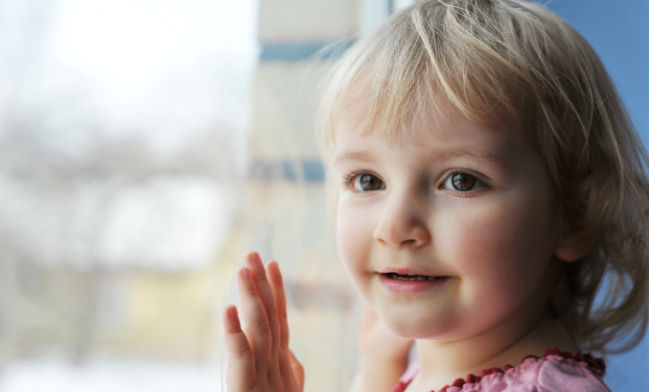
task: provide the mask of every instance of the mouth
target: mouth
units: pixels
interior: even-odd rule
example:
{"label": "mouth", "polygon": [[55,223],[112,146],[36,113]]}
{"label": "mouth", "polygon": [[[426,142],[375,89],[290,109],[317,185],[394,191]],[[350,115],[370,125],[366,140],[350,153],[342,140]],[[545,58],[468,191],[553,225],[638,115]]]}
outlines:
{"label": "mouth", "polygon": [[378,273],[379,280],[384,287],[390,291],[400,293],[417,293],[432,290],[445,284],[450,278],[449,276],[437,275],[430,275],[419,273],[412,271],[397,271],[384,271]]}
{"label": "mouth", "polygon": [[435,281],[447,278],[446,276],[433,276],[413,274],[402,274],[390,272],[391,273],[383,273],[379,274],[386,278],[390,279],[406,281]]}

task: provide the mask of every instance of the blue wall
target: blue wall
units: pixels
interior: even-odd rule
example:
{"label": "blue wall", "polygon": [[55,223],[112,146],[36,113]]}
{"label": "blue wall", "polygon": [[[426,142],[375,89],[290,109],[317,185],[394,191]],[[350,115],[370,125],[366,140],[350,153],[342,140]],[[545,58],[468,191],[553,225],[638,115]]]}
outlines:
{"label": "blue wall", "polygon": [[[550,2],[542,2],[550,9],[569,23],[587,39],[600,56],[615,83],[622,98],[646,146],[649,146],[649,0],[624,0],[620,1],[602,0],[555,0]],[[609,357],[607,361],[608,366],[606,380],[613,391],[649,391],[649,338],[645,337],[642,343],[635,349],[627,353]]]}
{"label": "blue wall", "polygon": [[565,20],[583,35],[598,53],[614,81],[623,100],[627,106],[633,120],[646,145],[649,144],[649,0],[626,0],[622,1],[600,0],[555,0],[543,3],[550,9]]}

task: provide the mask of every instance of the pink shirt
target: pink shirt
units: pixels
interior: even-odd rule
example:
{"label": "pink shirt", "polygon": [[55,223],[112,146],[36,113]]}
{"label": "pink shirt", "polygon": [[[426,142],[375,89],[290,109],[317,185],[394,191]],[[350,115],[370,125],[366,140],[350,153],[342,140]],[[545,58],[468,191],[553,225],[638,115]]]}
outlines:
{"label": "pink shirt", "polygon": [[[556,350],[548,350],[543,357],[529,356],[525,357],[518,366],[506,366],[504,370],[496,368],[483,371],[481,376],[468,375],[466,379],[458,379],[452,384],[443,388],[438,392],[574,392],[611,392],[602,381],[606,366],[602,360],[588,355],[574,355]],[[402,377],[393,392],[403,392],[417,374],[419,369],[418,363],[413,363]]]}

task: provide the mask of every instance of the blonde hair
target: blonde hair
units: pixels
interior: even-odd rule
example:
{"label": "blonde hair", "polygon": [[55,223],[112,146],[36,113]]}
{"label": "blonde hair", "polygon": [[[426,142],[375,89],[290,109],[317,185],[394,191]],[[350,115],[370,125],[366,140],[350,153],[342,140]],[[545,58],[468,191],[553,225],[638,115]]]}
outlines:
{"label": "blonde hair", "polygon": [[[319,125],[335,145],[333,122],[347,101],[364,100],[369,106],[366,131],[390,137],[406,129],[413,115],[423,115],[433,110],[443,114],[437,102],[441,98],[453,105],[458,112],[479,123],[491,126],[513,121],[533,133],[544,158],[559,199],[566,233],[571,233],[587,250],[586,255],[574,262],[564,262],[549,305],[554,315],[568,326],[581,349],[600,353],[617,352],[633,348],[642,338],[647,328],[649,302],[649,184],[645,171],[647,164],[646,153],[603,65],[585,39],[563,21],[539,5],[513,0],[435,0],[418,3],[395,15],[374,33],[358,42],[338,61],[322,100]],[[359,83],[368,88],[358,90]]]}

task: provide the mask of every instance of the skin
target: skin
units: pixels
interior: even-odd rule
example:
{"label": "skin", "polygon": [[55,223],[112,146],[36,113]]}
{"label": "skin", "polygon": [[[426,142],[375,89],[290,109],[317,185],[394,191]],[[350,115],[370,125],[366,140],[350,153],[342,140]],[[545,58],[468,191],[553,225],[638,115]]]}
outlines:
{"label": "skin", "polygon": [[229,392],[241,392],[302,391],[304,387],[304,371],[302,366],[288,347],[289,337],[286,309],[286,298],[281,274],[277,262],[271,262],[265,268],[260,257],[255,251],[246,256],[246,266],[239,271],[237,278],[237,284],[241,305],[242,314],[247,326],[244,331],[241,327],[237,306],[227,306],[223,315],[226,349],[228,353],[227,383]]}
{"label": "skin", "polygon": [[[576,259],[580,253],[567,238],[561,238],[560,216],[549,177],[535,145],[522,130],[512,127],[492,129],[470,122],[447,107],[444,116],[411,119],[413,131],[392,142],[374,133],[361,134],[367,114],[364,106],[351,103],[336,123],[334,172],[340,183],[337,210],[337,238],[340,257],[367,307],[360,333],[359,391],[390,391],[406,367],[408,351],[415,340],[419,356],[420,372],[409,386],[407,392],[437,390],[457,378],[489,368],[518,363],[526,354],[541,354],[550,347],[573,352],[576,348],[564,328],[544,314],[557,263]],[[251,253],[237,279],[243,320],[248,327],[242,330],[236,306],[228,306],[224,313],[225,342],[228,353],[228,391],[303,391],[305,371],[289,349],[285,294],[278,265],[272,261],[265,269],[257,253]],[[425,275],[443,277],[439,283],[419,292],[396,292],[383,285],[380,271],[402,267]]]}
{"label": "skin", "polygon": [[409,353],[415,340],[403,337],[396,334],[388,328],[371,308],[365,306],[361,325],[359,329],[358,339],[359,361],[356,374],[356,387],[355,392],[378,392],[382,391],[391,392],[393,387],[407,368]]}
{"label": "skin", "polygon": [[[447,105],[445,115],[413,119],[413,131],[398,139],[389,140],[374,133],[362,134],[366,113],[361,105],[351,104],[336,125],[335,170],[341,185],[337,209],[337,238],[339,253],[355,286],[368,305],[395,335],[417,340],[421,370],[407,391],[438,389],[457,378],[487,368],[516,363],[527,354],[542,354],[548,348],[557,347],[575,350],[564,328],[544,315],[557,264],[563,256],[574,253],[570,243],[559,236],[561,232],[559,212],[548,173],[534,143],[522,130],[511,127],[490,129],[463,118]],[[380,272],[404,268],[422,275],[444,277],[439,284],[422,291],[411,293],[396,292],[385,285]]]}
{"label": "skin", "polygon": [[[231,305],[226,307],[223,313],[224,337],[226,349],[228,353],[227,372],[228,392],[250,392],[303,391],[305,373],[302,365],[289,348],[289,332],[286,309],[286,298],[281,274],[278,263],[273,261],[264,268],[259,256],[255,251],[246,256],[246,266],[239,270],[237,277],[237,284],[240,300],[241,316],[236,306]],[[408,353],[413,341],[399,336],[388,330],[371,309],[365,308],[363,322],[359,332],[359,351],[362,353],[358,371],[359,391],[371,391],[376,392],[391,390],[389,386],[394,385],[407,366]],[[247,328],[242,330],[240,316],[246,321]]]}

